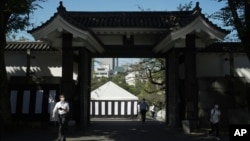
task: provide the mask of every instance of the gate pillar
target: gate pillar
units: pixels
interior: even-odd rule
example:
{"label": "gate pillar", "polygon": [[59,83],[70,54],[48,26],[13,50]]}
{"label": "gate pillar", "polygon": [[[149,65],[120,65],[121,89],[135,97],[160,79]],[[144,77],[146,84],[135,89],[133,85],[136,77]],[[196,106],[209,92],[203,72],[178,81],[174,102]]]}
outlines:
{"label": "gate pillar", "polygon": [[185,105],[183,125],[184,131],[188,133],[197,128],[198,122],[198,84],[196,74],[196,53],[195,34],[190,34],[186,35],[186,47],[184,53],[185,76],[185,84],[184,101],[184,105]]}
{"label": "gate pillar", "polygon": [[73,57],[72,40],[72,34],[66,33],[61,36],[63,36],[62,39],[62,77],[61,88],[62,92],[65,96],[68,101],[71,102],[72,98],[73,90],[73,61],[74,63]]}
{"label": "gate pillar", "polygon": [[180,100],[179,81],[179,60],[178,51],[175,49],[174,49],[168,53],[166,60],[166,80],[167,84],[166,91],[166,123],[171,127],[179,127],[180,125]]}
{"label": "gate pillar", "polygon": [[91,59],[90,52],[88,52],[85,48],[81,48],[79,51],[79,56],[80,60],[79,67],[79,73],[78,71],[79,77],[79,83],[80,94],[79,92],[80,104],[79,110],[80,116],[80,123],[82,128],[88,127],[90,123],[90,98],[91,74]]}

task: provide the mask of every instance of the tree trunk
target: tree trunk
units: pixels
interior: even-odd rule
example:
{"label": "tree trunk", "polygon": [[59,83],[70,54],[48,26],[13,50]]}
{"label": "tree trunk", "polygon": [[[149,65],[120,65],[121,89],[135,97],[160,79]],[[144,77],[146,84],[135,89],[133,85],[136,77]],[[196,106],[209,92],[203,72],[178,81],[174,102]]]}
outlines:
{"label": "tree trunk", "polygon": [[[8,94],[8,85],[6,68],[5,64],[4,51],[6,44],[6,36],[7,22],[6,18],[7,19],[6,13],[5,13],[1,11],[0,14],[0,113],[2,116],[5,124],[8,125],[11,123],[10,106],[10,100]],[[0,4],[1,4],[1,10],[3,9],[2,5],[2,1]]]}

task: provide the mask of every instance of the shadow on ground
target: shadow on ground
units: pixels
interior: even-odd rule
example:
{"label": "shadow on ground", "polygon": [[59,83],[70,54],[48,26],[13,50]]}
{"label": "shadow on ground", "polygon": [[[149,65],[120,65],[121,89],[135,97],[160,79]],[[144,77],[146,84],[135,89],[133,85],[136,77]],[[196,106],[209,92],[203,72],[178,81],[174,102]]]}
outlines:
{"label": "shadow on ground", "polygon": [[[182,129],[174,129],[168,128],[164,122],[149,120],[145,123],[135,120],[107,119],[96,119],[91,121],[91,125],[88,129],[84,130],[77,130],[70,126],[67,137],[67,141],[142,141],[185,141],[213,141],[216,139],[206,137],[206,131],[204,130],[188,135],[183,134]],[[4,139],[7,141],[15,141],[19,140],[26,141],[56,141],[57,133],[57,127],[55,126],[49,128],[43,129],[31,128],[23,130],[18,130],[14,131],[10,134]],[[227,141],[229,140],[226,135],[222,135],[221,141]]]}

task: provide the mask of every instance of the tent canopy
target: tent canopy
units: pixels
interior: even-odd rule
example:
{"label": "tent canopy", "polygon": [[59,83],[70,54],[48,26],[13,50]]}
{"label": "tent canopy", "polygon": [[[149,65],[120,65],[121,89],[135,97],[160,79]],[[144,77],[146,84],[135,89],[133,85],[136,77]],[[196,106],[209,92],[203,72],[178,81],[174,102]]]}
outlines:
{"label": "tent canopy", "polygon": [[126,90],[122,88],[114,83],[110,81],[108,82],[96,89],[91,92],[91,100],[138,100],[138,97],[135,96]]}

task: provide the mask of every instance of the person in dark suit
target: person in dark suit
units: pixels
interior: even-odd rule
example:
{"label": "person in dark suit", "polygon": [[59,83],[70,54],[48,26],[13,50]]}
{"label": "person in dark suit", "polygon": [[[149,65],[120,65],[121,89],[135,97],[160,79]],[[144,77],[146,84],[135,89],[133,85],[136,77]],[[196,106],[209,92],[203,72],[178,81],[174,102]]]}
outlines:
{"label": "person in dark suit", "polygon": [[148,111],[149,107],[147,103],[144,98],[143,99],[140,103],[139,106],[140,106],[140,110],[142,122],[145,122],[146,118],[146,112]]}

